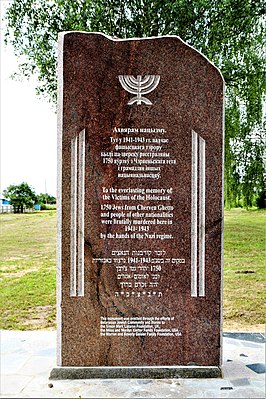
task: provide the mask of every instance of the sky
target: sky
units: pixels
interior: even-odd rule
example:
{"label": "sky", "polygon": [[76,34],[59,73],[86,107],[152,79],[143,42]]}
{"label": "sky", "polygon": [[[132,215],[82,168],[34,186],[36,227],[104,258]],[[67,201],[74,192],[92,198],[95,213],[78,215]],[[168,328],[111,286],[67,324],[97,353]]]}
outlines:
{"label": "sky", "polygon": [[[1,152],[0,195],[11,184],[19,184],[26,181],[37,193],[47,193],[56,196],[57,154],[57,139],[56,114],[49,103],[35,94],[36,81],[36,77],[32,77],[29,82],[25,77],[22,81],[15,81],[10,78],[11,74],[18,71],[17,66],[19,61],[13,52],[12,46],[4,46],[3,33],[4,24],[1,21],[1,57],[0,61],[1,65],[1,101],[0,105],[1,111]],[[11,2],[7,0],[0,0],[1,4],[1,20],[7,6]]]}

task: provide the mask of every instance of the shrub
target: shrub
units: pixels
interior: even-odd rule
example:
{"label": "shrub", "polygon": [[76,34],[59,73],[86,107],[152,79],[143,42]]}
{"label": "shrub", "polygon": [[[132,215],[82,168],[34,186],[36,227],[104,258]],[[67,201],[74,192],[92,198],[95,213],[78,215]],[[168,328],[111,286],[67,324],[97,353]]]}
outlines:
{"label": "shrub", "polygon": [[56,204],[43,204],[42,202],[41,206],[41,210],[55,210],[56,208]]}

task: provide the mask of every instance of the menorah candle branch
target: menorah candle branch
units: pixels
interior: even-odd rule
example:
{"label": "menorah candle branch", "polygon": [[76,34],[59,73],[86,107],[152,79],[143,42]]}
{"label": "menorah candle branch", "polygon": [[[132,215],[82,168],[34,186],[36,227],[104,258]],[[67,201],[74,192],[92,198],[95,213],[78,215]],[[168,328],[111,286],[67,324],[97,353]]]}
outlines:
{"label": "menorah candle branch", "polygon": [[141,105],[142,102],[147,105],[152,105],[152,102],[150,100],[143,96],[149,93],[155,89],[158,85],[160,80],[160,75],[145,75],[143,79],[139,74],[136,79],[133,75],[119,75],[119,80],[122,87],[131,94],[137,95],[128,101],[128,105],[133,105],[136,101],[137,105]]}

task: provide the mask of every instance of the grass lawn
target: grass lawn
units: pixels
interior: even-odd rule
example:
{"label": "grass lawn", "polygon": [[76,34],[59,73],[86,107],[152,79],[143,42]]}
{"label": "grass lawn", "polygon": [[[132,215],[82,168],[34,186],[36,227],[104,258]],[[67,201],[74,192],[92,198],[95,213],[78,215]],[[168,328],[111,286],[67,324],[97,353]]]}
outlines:
{"label": "grass lawn", "polygon": [[43,211],[38,213],[16,214],[0,214],[1,229],[0,242],[1,251],[0,262],[1,329],[18,329],[23,330],[55,327],[56,283],[56,262],[55,258],[56,254],[55,240],[56,234],[56,211]]}
{"label": "grass lawn", "polygon": [[[0,261],[1,329],[18,329],[23,330],[55,328],[56,284],[55,280],[56,272],[55,250],[56,224],[56,211],[44,211],[36,213],[22,214],[0,214],[1,232],[0,240],[1,254]],[[247,211],[239,208],[225,212],[224,277],[224,320],[223,331],[264,331],[265,313],[265,234],[266,211],[253,210]]]}
{"label": "grass lawn", "polygon": [[224,330],[259,331],[265,331],[266,313],[266,298],[265,289],[266,271],[265,264],[266,212],[261,210],[250,210],[248,211],[238,208],[225,212],[224,253],[224,304],[223,308]]}

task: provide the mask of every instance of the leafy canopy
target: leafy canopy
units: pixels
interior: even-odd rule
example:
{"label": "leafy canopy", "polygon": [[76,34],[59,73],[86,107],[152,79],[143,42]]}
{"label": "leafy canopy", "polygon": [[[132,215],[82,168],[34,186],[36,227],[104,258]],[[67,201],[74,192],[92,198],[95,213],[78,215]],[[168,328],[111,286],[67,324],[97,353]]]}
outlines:
{"label": "leafy canopy", "polygon": [[46,193],[47,194],[41,193],[37,196],[37,199],[38,203],[43,204],[56,204],[56,198],[53,196]]}
{"label": "leafy canopy", "polygon": [[33,189],[25,182],[22,183],[18,185],[10,185],[7,189],[3,191],[3,195],[8,199],[10,200],[10,204],[13,205],[15,213],[23,213],[24,209],[27,208],[32,208],[35,203],[37,199],[37,197]]}
{"label": "leafy canopy", "polygon": [[265,98],[265,58],[263,52],[265,44],[265,0],[111,0],[14,0],[6,14],[7,23],[6,40],[12,44],[17,55],[24,56],[25,60],[20,67],[22,74],[28,76],[35,72],[39,78],[39,85],[36,91],[55,102],[57,89],[56,68],[56,45],[59,31],[87,31],[102,32],[119,38],[144,37],[170,34],[177,35],[208,57],[221,71],[226,82],[225,147],[225,191],[227,202],[231,204],[235,203],[238,197],[244,197],[245,205],[251,205],[254,194],[264,191],[263,176],[263,102]]}

